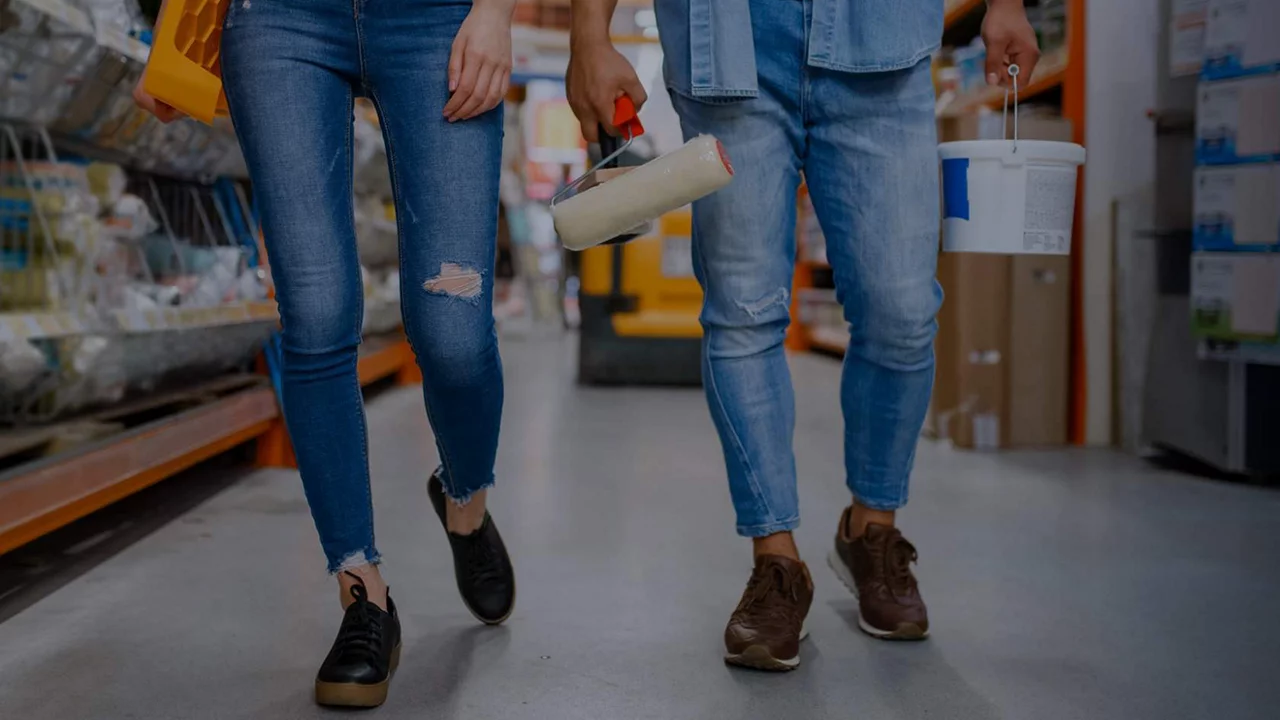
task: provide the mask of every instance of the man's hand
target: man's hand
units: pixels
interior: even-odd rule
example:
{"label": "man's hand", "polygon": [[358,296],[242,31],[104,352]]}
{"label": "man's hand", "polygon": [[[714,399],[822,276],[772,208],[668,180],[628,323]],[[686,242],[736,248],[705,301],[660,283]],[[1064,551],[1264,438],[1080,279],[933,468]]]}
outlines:
{"label": "man's hand", "polygon": [[590,142],[598,142],[598,125],[612,130],[615,101],[624,94],[630,97],[638,110],[647,99],[647,95],[636,73],[628,61],[613,46],[609,36],[609,25],[618,0],[572,0],[571,17],[570,59],[566,79],[566,92],[569,103],[580,122],[583,136]]}
{"label": "man's hand", "polygon": [[982,37],[986,47],[986,78],[989,85],[1009,86],[1010,82],[1008,68],[1012,63],[1019,66],[1019,83],[1024,86],[1029,82],[1040,56],[1035,33],[1026,16],[1023,0],[988,0],[988,6],[982,28]]}
{"label": "man's hand", "polygon": [[612,127],[615,101],[625,93],[639,109],[647,99],[647,95],[634,69],[624,56],[616,50],[610,42],[606,41],[577,43],[572,46],[566,81],[566,90],[569,103],[580,122],[583,136],[590,142],[598,142],[598,126]]}
{"label": "man's hand", "polygon": [[449,122],[470,119],[493,109],[503,102],[509,87],[512,68],[511,35],[511,20],[514,9],[514,0],[479,0],[474,3],[453,42],[448,70],[451,96],[442,112]]}

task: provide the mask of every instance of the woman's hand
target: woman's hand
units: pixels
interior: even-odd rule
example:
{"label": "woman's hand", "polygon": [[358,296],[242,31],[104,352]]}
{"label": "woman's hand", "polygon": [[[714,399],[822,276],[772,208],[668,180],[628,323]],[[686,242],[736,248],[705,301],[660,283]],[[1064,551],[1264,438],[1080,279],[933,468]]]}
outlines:
{"label": "woman's hand", "polygon": [[444,109],[444,117],[450,122],[469,119],[489,111],[502,103],[509,87],[512,66],[511,47],[511,21],[515,0],[475,0],[454,41],[448,71],[451,96]]}
{"label": "woman's hand", "polygon": [[179,118],[183,117],[183,113],[169,105],[156,99],[146,91],[144,86],[146,75],[145,70],[133,89],[132,95],[136,105],[147,112],[151,114],[163,123],[168,123]]}

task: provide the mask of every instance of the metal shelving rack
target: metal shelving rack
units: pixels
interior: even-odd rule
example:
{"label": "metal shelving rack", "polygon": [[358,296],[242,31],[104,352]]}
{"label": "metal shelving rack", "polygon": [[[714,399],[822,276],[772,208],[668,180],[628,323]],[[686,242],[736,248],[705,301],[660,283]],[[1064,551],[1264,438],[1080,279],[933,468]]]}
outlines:
{"label": "metal shelving rack", "polygon": [[1193,333],[1190,295],[1192,200],[1198,74],[1174,75],[1171,70],[1170,49],[1174,0],[1161,0],[1162,35],[1158,65],[1157,106],[1151,114],[1157,141],[1156,183],[1150,228],[1138,228],[1136,242],[1152,243],[1151,259],[1155,290],[1149,314],[1153,321],[1145,368],[1139,442],[1202,461],[1225,473],[1262,476],[1280,473],[1280,446],[1275,441],[1280,423],[1280,349],[1199,339]]}
{"label": "metal shelving rack", "polygon": [[[53,262],[59,300],[0,312],[0,340],[19,341],[43,348],[73,347],[87,338],[104,339],[124,348],[112,361],[122,380],[120,401],[91,400],[64,421],[56,399],[74,389],[74,372],[64,363],[53,363],[5,396],[8,424],[0,435],[0,554],[214,456],[254,440],[259,465],[295,465],[270,377],[278,355],[277,315],[274,301],[178,304],[131,312],[94,293],[88,277],[103,271],[99,262]],[[164,125],[135,107],[130,95],[150,50],[132,38],[94,26],[83,12],[62,0],[11,0],[0,40],[0,244],[7,267],[58,257],[56,223],[38,194],[50,177],[58,178],[60,154],[119,165],[128,172],[128,191],[144,201],[169,244],[155,267],[156,248],[135,247],[123,270],[148,280],[171,263],[183,270],[188,247],[204,248],[253,267],[262,255],[250,204],[244,165],[230,125],[222,120],[209,127],[189,120]],[[402,384],[421,381],[403,335],[372,338],[362,349],[358,369],[362,386],[393,375]],[[253,364],[253,354],[267,342],[255,365],[259,374],[222,374],[226,369]],[[180,387],[150,384],[186,370]]]}

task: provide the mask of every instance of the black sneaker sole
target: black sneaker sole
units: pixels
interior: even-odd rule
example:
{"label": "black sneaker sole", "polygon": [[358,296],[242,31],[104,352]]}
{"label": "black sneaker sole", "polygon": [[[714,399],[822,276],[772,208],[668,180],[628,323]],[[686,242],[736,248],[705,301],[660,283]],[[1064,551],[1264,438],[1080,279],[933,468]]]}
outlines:
{"label": "black sneaker sole", "polygon": [[[859,610],[858,621],[858,626],[866,634],[877,639],[899,641],[919,641],[928,638],[928,630],[914,623],[900,623],[896,628],[889,630],[876,627],[867,622]],[[828,555],[828,564],[839,580],[857,599],[858,592],[851,573],[840,558],[834,548]]]}
{"label": "black sneaker sole", "polygon": [[321,706],[332,707],[371,708],[382,705],[387,697],[391,680],[399,664],[401,647],[398,643],[391,653],[389,676],[378,684],[342,683],[325,682],[317,680],[315,684],[315,702]]}

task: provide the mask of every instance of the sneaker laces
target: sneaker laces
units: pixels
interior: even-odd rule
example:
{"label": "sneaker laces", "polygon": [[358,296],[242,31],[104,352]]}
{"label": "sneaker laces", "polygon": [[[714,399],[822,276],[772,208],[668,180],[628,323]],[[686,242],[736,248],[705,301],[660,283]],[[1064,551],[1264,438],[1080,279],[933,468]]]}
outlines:
{"label": "sneaker laces", "polygon": [[742,612],[757,608],[757,616],[767,621],[787,623],[793,623],[795,619],[795,606],[799,601],[799,580],[789,576],[785,569],[776,564],[767,564],[754,570],[748,584],[743,600]]}
{"label": "sneaker laces", "polygon": [[493,544],[483,532],[485,526],[489,521],[486,516],[485,523],[468,537],[467,567],[474,585],[485,586],[499,583],[505,578],[505,574],[500,566],[499,554]]}
{"label": "sneaker laces", "polygon": [[[380,660],[382,644],[382,617],[376,606],[368,600],[368,592],[362,581],[350,588],[350,593],[355,600],[348,609],[346,618],[341,626],[336,644],[339,649],[340,657],[346,662],[365,662],[375,663]],[[346,573],[352,577],[359,578],[352,573]]]}
{"label": "sneaker laces", "polygon": [[911,563],[917,562],[918,557],[917,552],[913,545],[900,534],[889,539],[884,550],[883,558],[886,582],[893,595],[901,596],[910,594],[915,581],[910,568]]}

